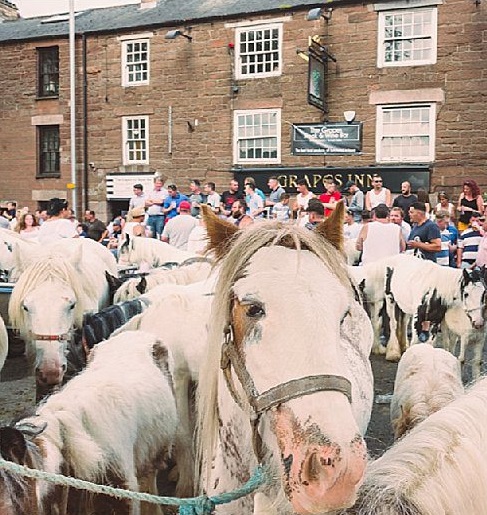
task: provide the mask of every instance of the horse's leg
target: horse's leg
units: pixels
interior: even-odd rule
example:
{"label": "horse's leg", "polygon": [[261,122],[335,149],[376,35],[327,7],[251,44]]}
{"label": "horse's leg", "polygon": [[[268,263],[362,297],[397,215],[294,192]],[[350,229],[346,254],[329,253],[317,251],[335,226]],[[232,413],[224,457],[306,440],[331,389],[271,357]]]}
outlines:
{"label": "horse's leg", "polygon": [[407,349],[409,347],[409,343],[407,335],[407,330],[410,317],[404,313],[405,312],[400,311],[400,315],[398,317],[398,322],[397,327],[398,333],[397,337],[399,341],[400,345],[401,352],[404,353]]}
{"label": "horse's leg", "polygon": [[177,369],[174,373],[174,387],[179,421],[176,438],[175,447],[175,459],[178,471],[178,479],[176,489],[176,496],[181,497],[189,497],[193,495],[194,477],[194,464],[192,443],[193,425],[191,421],[189,400],[190,396],[190,376],[188,370]]}
{"label": "horse's leg", "polygon": [[460,335],[460,347],[459,351],[458,360],[463,364],[465,360],[465,358],[466,348],[469,343],[469,340],[471,336],[469,333]]}
{"label": "horse's leg", "polygon": [[382,308],[379,308],[379,303],[375,302],[372,302],[369,304],[370,308],[370,316],[373,328],[374,334],[374,339],[372,348],[370,353],[377,355],[381,355],[385,354],[386,350],[384,346],[380,343],[381,330],[381,326],[380,321]]}
{"label": "horse's leg", "polygon": [[394,362],[398,362],[401,356],[401,351],[399,342],[397,336],[397,327],[396,308],[396,304],[394,300],[391,295],[386,295],[386,311],[388,316],[390,329],[389,332],[390,336],[387,344],[386,351],[386,360]]}
{"label": "horse's leg", "polygon": [[475,334],[472,334],[468,343],[472,345],[472,354],[471,367],[472,379],[476,381],[480,377],[481,369],[481,364],[482,356],[485,340],[485,333],[483,328],[479,330],[475,330]]}
{"label": "horse's leg", "polygon": [[[157,471],[155,469],[147,473],[144,477],[139,477],[139,491],[155,495],[158,495],[157,480]],[[141,502],[141,515],[163,515],[162,507],[151,503]]]}

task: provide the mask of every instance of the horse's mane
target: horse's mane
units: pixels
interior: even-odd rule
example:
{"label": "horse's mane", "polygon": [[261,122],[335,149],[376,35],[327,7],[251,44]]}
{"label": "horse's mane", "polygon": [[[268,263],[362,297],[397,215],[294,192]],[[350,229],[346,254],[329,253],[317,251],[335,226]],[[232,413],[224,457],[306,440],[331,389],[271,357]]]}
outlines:
{"label": "horse's mane", "polygon": [[221,263],[212,309],[207,360],[202,365],[198,393],[197,454],[201,477],[197,479],[197,485],[209,470],[218,435],[218,378],[220,355],[224,329],[229,320],[232,285],[243,275],[252,256],[262,247],[282,246],[299,251],[307,250],[315,254],[349,291],[352,296],[353,292],[343,256],[334,246],[314,231],[300,228],[295,225],[271,221],[255,224],[235,233],[232,243]]}
{"label": "horse's mane", "polygon": [[[365,482],[361,489],[358,513],[362,515],[400,515],[405,514],[420,515],[433,515],[437,513],[473,513],[465,499],[477,498],[476,513],[487,513],[487,497],[482,493],[487,479],[487,470],[483,458],[486,446],[487,428],[485,413],[487,413],[487,379],[484,378],[473,386],[469,392],[426,419],[392,447],[380,458],[369,465]],[[481,502],[482,508],[478,511]]]}
{"label": "horse's mane", "polygon": [[[69,286],[73,291],[77,299],[74,315],[74,320],[77,327],[81,327],[84,311],[91,309],[98,304],[98,294],[90,279],[90,275],[76,269],[66,257],[58,255],[50,255],[28,266],[14,286],[9,303],[9,316],[12,326],[22,331],[25,327],[25,312],[22,308],[22,302],[26,295],[40,285],[49,280],[59,281]],[[97,266],[94,262],[92,266]],[[46,299],[47,304],[50,299]]]}

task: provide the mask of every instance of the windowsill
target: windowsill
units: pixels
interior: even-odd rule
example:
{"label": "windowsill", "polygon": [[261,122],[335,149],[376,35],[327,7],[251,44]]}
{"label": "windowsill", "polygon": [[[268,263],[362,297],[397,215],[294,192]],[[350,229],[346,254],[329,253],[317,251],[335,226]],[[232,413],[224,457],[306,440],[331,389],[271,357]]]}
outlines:
{"label": "windowsill", "polygon": [[62,174],[58,173],[52,173],[50,174],[36,174],[36,179],[56,178],[60,178]]}
{"label": "windowsill", "polygon": [[59,99],[59,95],[53,95],[49,96],[36,96],[35,100],[46,100]]}

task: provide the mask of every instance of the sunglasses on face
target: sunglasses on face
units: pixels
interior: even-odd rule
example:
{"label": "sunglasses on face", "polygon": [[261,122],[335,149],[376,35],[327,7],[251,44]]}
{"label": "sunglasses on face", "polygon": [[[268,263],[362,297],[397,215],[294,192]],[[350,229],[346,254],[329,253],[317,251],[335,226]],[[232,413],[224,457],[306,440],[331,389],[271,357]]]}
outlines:
{"label": "sunglasses on face", "polygon": [[375,180],[372,182],[377,183],[381,183],[384,181],[380,180]]}

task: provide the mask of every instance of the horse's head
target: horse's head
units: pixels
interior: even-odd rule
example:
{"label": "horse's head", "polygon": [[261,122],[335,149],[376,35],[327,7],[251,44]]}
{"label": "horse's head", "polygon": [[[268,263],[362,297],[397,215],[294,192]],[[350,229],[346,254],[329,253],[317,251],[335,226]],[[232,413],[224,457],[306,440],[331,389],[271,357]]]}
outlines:
{"label": "horse's head", "polygon": [[[259,461],[267,462],[281,475],[281,485],[296,514],[310,514],[335,510],[352,504],[365,471],[366,449],[352,403],[359,404],[362,399],[351,399],[353,372],[343,347],[342,326],[352,309],[359,309],[347,274],[343,257],[334,246],[341,243],[323,238],[324,226],[313,232],[291,226],[282,226],[271,223],[247,228],[238,236],[226,225],[219,225],[220,234],[227,233],[227,251],[222,263],[214,310],[222,307],[226,337],[221,358],[221,364],[229,391],[244,413],[251,413],[255,454]],[[213,225],[220,223],[213,219],[207,224],[210,241],[214,238]],[[370,323],[361,333],[370,336]],[[220,416],[229,407],[219,404]],[[213,247],[216,254],[221,255],[222,246]],[[228,249],[230,238],[234,244]],[[335,217],[342,216],[339,209]]]}
{"label": "horse's head", "polygon": [[29,353],[34,353],[33,357],[37,384],[44,386],[52,386],[60,384],[67,368],[67,348],[68,342],[71,338],[71,331],[75,324],[75,312],[77,304],[77,299],[72,289],[67,285],[50,281],[40,285],[25,296],[21,308],[24,312],[25,322],[24,332],[27,332],[27,340],[32,343],[27,348]]}
{"label": "horse's head", "polygon": [[461,296],[463,308],[469,319],[472,325],[476,329],[480,329],[484,326],[485,320],[485,303],[486,299],[485,276],[485,270],[467,270],[463,270],[461,286]]}

